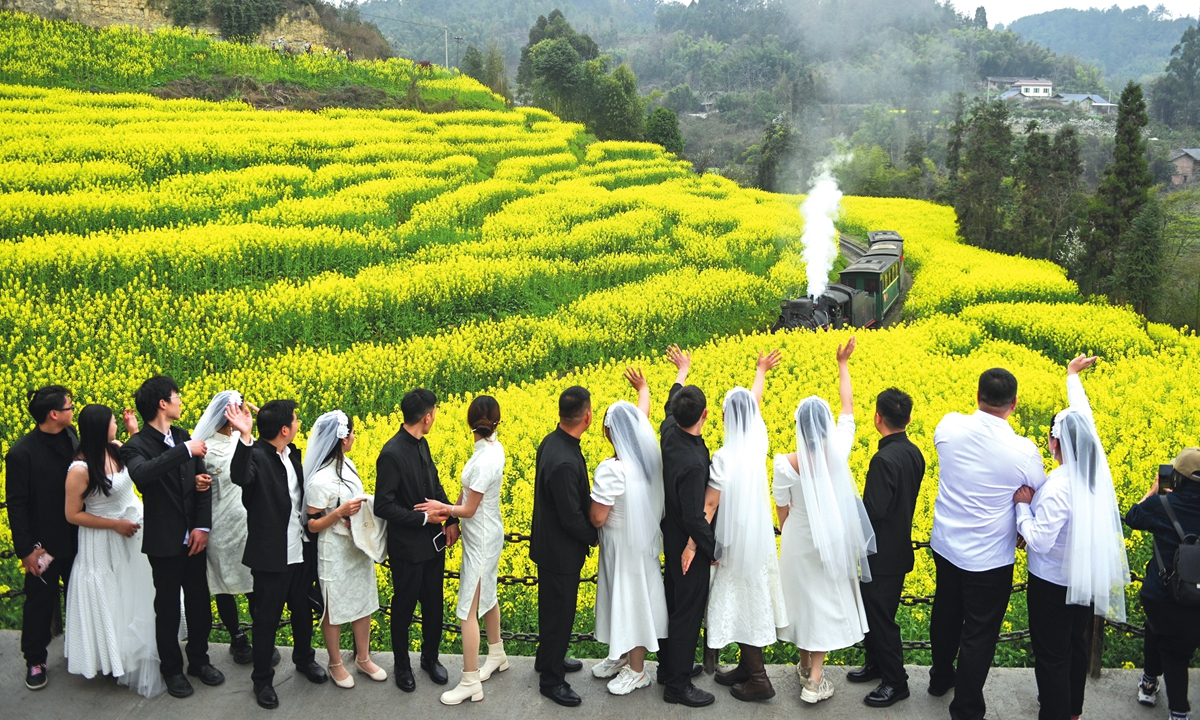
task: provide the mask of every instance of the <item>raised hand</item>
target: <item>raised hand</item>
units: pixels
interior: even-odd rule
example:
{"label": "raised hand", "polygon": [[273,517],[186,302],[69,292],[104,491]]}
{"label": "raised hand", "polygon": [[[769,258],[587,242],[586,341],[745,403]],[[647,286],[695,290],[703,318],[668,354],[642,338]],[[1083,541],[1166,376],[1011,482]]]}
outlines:
{"label": "raised hand", "polygon": [[1082,371],[1094,366],[1098,359],[1097,355],[1089,357],[1085,354],[1081,354],[1069,362],[1067,370],[1069,375],[1077,375]]}
{"label": "raised hand", "polygon": [[132,436],[139,431],[139,427],[136,414],[134,410],[126,408],[122,412],[122,421],[128,435]]}
{"label": "raised hand", "polygon": [[839,344],[836,357],[839,365],[846,364],[856,348],[856,336],[851,336],[851,338],[844,344],[846,345]]}
{"label": "raised hand", "polygon": [[640,391],[644,388],[648,388],[648,383],[644,376],[643,371],[639,368],[627,367],[622,376],[631,384],[634,389]]}
{"label": "raised hand", "polygon": [[252,406],[247,402],[240,407],[232,403],[225,409],[225,417],[233,429],[238,431],[245,439],[250,437],[252,424],[251,411]]}
{"label": "raised hand", "polygon": [[760,372],[765,373],[778,366],[781,362],[782,354],[779,349],[774,349],[768,355],[760,351],[758,357],[756,364],[756,369]]}
{"label": "raised hand", "polygon": [[686,352],[680,349],[676,343],[667,348],[667,358],[677,369],[677,376],[675,382],[681,385],[685,384],[690,371],[691,361],[690,352]]}

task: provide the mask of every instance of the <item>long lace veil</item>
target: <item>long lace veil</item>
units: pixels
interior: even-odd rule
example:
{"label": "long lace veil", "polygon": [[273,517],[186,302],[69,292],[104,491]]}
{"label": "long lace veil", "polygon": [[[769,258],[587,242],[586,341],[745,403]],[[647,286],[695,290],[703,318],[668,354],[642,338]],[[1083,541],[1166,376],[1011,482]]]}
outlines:
{"label": "long lace veil", "polygon": [[723,405],[725,473],[715,527],[718,555],[722,571],[745,577],[753,577],[762,570],[769,554],[776,552],[770,512],[767,497],[767,473],[768,435],[758,404],[752,393],[743,387],[736,387],[726,394]]}
{"label": "long lace veil", "polygon": [[[617,455],[625,470],[626,477],[624,498],[626,515],[620,541],[634,555],[659,553],[661,536],[659,523],[663,515],[664,505],[661,452],[658,441],[648,418],[634,405],[626,401],[619,401],[608,407],[603,424],[608,430]],[[641,573],[643,568],[635,563],[622,563],[623,567]]]}

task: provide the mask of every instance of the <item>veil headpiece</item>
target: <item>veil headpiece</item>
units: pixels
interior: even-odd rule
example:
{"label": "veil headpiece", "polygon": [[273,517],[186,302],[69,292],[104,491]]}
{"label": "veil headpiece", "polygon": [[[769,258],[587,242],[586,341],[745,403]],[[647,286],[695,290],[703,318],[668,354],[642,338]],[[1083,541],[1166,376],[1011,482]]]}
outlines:
{"label": "veil headpiece", "polygon": [[[625,471],[625,518],[621,540],[626,549],[636,554],[651,553],[657,555],[661,532],[659,525],[664,507],[661,452],[658,440],[648,418],[633,404],[622,400],[612,404],[605,413],[604,426],[608,430],[617,456]],[[626,563],[622,565],[641,574],[643,567],[639,564]]]}
{"label": "veil headpiece", "polygon": [[715,530],[718,558],[724,570],[743,577],[754,577],[759,574],[769,555],[776,551],[767,494],[767,478],[766,465],[769,446],[767,432],[758,404],[753,394],[743,387],[736,387],[727,393],[723,402],[724,446],[721,451],[724,456],[720,503],[716,516]]}
{"label": "veil headpiece", "polygon": [[232,390],[225,390],[216,393],[206,408],[192,433],[192,438],[206,441],[212,437],[218,429],[226,423],[225,411],[230,404],[241,405],[242,397],[239,392]]}
{"label": "veil headpiece", "polygon": [[305,450],[303,462],[304,475],[306,479],[311,478],[316,471],[324,464],[324,460],[337,443],[349,436],[349,419],[342,410],[334,410],[322,414],[314,423]]}

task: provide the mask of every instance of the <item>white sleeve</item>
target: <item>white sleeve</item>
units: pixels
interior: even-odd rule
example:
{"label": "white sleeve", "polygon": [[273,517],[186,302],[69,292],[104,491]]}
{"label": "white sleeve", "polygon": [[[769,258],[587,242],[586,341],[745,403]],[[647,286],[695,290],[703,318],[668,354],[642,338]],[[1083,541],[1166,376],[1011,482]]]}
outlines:
{"label": "white sleeve", "polygon": [[504,454],[501,452],[487,458],[487,462],[476,463],[472,476],[467,484],[468,489],[485,495],[496,492],[501,484],[505,461]]}
{"label": "white sleeve", "polygon": [[848,459],[852,450],[856,431],[856,427],[853,415],[847,414],[839,415],[837,425],[830,439],[833,444],[837,456],[843,459]]}
{"label": "white sleeve", "polygon": [[620,462],[614,459],[602,461],[596,470],[591,495],[593,501],[610,507],[614,505],[617,498],[625,493],[625,482],[624,469]]}
{"label": "white sleeve", "polygon": [[307,507],[323,508],[327,508],[331,507],[329,489],[327,484],[323,480],[323,473],[317,472],[307,483],[304,489],[304,500]]}
{"label": "white sleeve", "polygon": [[1041,489],[1046,482],[1047,478],[1043,459],[1035,444],[1031,441],[1027,441],[1029,448],[1029,456],[1023,469],[1024,483],[1034,489],[1035,491]]}
{"label": "white sleeve", "polygon": [[722,491],[724,482],[727,477],[725,457],[726,459],[726,455],[723,448],[717,451],[713,456],[711,461],[708,486],[718,491]]}
{"label": "white sleeve", "polygon": [[786,455],[780,454],[775,456],[772,492],[776,505],[780,507],[792,505],[790,489],[794,480],[794,474]]}
{"label": "white sleeve", "polygon": [[1030,505],[1025,503],[1017,503],[1017,529],[1026,542],[1029,551],[1039,554],[1045,554],[1052,549],[1070,516],[1070,509],[1064,497],[1057,492],[1039,501],[1038,514],[1034,514]]}
{"label": "white sleeve", "polygon": [[1069,407],[1091,419],[1092,413],[1088,397],[1078,374],[1068,375],[1066,383]]}

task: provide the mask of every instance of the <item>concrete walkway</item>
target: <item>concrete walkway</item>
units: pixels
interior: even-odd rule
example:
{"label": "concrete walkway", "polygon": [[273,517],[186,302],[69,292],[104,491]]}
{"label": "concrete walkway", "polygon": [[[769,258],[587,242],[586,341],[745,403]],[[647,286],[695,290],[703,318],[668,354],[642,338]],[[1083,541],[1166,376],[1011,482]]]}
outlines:
{"label": "concrete walkway", "polygon": [[[607,694],[604,682],[593,678],[587,668],[595,661],[585,661],[585,671],[567,677],[584,701],[577,709],[561,708],[539,695],[531,658],[511,658],[511,668],[484,683],[485,701],[454,707],[441,706],[438,699],[444,688],[431,683],[424,673],[417,672],[417,692],[404,694],[390,681],[377,684],[358,674],[353,690],[341,690],[331,683],[316,686],[295,673],[286,648],[275,679],[281,706],[272,712],[258,708],[253,699],[248,666],[234,665],[225,645],[213,645],[211,658],[228,679],[219,687],[207,687],[195,681],[195,695],[180,701],[165,694],[146,700],[106,677],[89,680],[67,673],[60,637],[50,646],[50,686],[36,693],[25,690],[17,631],[0,631],[0,719],[34,719],[201,718],[227,720],[256,717],[265,720],[333,718],[358,720],[408,718],[509,718],[513,720],[647,718],[722,718],[773,719],[778,718],[902,720],[939,720],[949,717],[947,709],[952,693],[937,699],[926,694],[927,667],[909,667],[911,698],[883,711],[864,706],[861,699],[871,687],[845,682],[846,668],[832,667],[827,673],[837,689],[834,698],[814,706],[800,702],[797,677],[792,667],[773,666],[770,673],[778,695],[771,701],[749,704],[736,701],[709,676],[699,677],[696,684],[717,694],[715,705],[696,710],[663,703],[658,685],[621,698]],[[1136,704],[1135,691],[1139,671],[1106,670],[1101,679],[1089,681],[1085,720],[1160,720],[1168,715],[1164,693],[1157,708],[1148,709]],[[989,720],[1035,719],[1037,715],[1036,689],[1032,669],[992,669],[986,689]],[[443,656],[452,684],[457,682],[462,663],[458,656]],[[393,662],[391,653],[377,653],[374,659],[391,674]],[[1192,671],[1193,688],[1200,687],[1200,671]],[[318,649],[318,660],[325,662],[325,651]]]}

